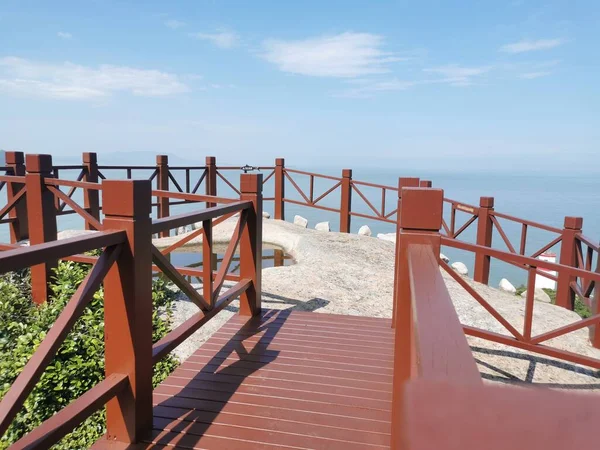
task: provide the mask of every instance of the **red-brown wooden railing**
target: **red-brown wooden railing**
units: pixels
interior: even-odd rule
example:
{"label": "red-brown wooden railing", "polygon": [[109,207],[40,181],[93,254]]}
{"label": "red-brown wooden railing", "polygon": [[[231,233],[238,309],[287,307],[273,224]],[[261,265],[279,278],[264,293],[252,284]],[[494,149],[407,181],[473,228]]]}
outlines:
{"label": "red-brown wooden railing", "polygon": [[[49,448],[89,416],[107,404],[107,434],[110,439],[126,443],[136,442],[152,428],[152,365],[171,351],[235,299],[240,296],[240,315],[258,315],[261,307],[262,175],[246,174],[241,176],[241,199],[225,199],[207,196],[195,196],[193,202],[217,202],[223,200],[228,204],[189,213],[151,220],[151,195],[170,199],[173,193],[152,190],[149,180],[128,181],[106,180],[101,184],[45,178],[50,176],[47,158],[28,155],[29,172],[24,189],[42,199],[41,209],[53,206],[55,197],[64,201],[84,217],[98,232],[73,238],[35,244],[25,247],[3,245],[4,252],[0,253],[0,274],[28,267],[45,267],[61,259],[92,263],[93,267],[44,339],[0,403],[0,434],[4,433],[76,321],[102,283],[105,290],[105,354],[106,376],[104,380],[14,444],[14,448]],[[240,214],[235,232],[218,273],[213,273],[209,263],[193,275],[202,277],[203,289],[202,295],[185,280],[179,268],[173,267],[165,255],[171,250],[159,251],[152,243],[152,235],[183,225],[202,222],[204,257],[210,258],[212,251],[212,227],[234,213]],[[159,270],[173,281],[199,307],[199,311],[157,343],[152,345],[152,323],[151,280],[153,270]],[[60,186],[78,187],[102,193],[102,211],[105,219],[101,222],[59,190]],[[238,244],[240,248],[240,276],[234,276],[238,283],[222,292],[232,258]],[[104,249],[100,257],[83,256],[84,252],[100,248]],[[21,181],[9,179],[5,182]]]}
{"label": "red-brown wooden railing", "polygon": [[[595,448],[597,439],[588,431],[600,417],[600,408],[594,395],[575,395],[558,392],[483,385],[465,334],[582,364],[600,368],[599,360],[540,345],[545,341],[600,321],[598,315],[535,337],[531,336],[532,311],[534,306],[533,287],[537,265],[566,273],[573,277],[588,276],[588,280],[598,280],[588,272],[557,264],[543,263],[536,259],[453,240],[441,235],[443,208],[443,191],[438,189],[404,188],[400,193],[402,204],[398,221],[396,284],[394,366],[391,450],[462,449],[468,448],[505,449],[532,449]],[[519,333],[460,277],[439,259],[440,245],[452,245],[488,256],[509,260],[527,269],[530,274],[523,333]],[[441,266],[513,334],[512,338],[461,325],[440,270]]]}
{"label": "red-brown wooden railing", "polygon": [[[185,196],[197,193],[203,184],[206,195],[217,197],[217,187],[220,182],[227,195],[239,196],[240,187],[225,176],[229,173],[258,169],[264,171],[263,186],[272,182],[273,197],[264,197],[263,201],[274,201],[274,219],[285,219],[285,203],[327,211],[339,215],[340,231],[350,232],[352,216],[387,223],[397,223],[397,208],[389,208],[390,195],[398,196],[398,187],[353,180],[351,169],[344,169],[339,177],[286,168],[284,158],[277,158],[274,166],[255,167],[243,166],[219,166],[215,157],[206,157],[205,166],[170,166],[166,155],[158,155],[156,166],[98,165],[96,153],[84,153],[82,165],[54,166],[42,176],[46,180],[68,171],[75,171],[77,181],[93,183],[97,180],[125,175],[127,179],[143,177],[156,182],[156,190],[174,192],[182,195],[170,197],[157,197],[153,204],[157,217],[169,217],[171,207],[195,202],[197,198]],[[582,219],[566,217],[563,229],[523,219],[495,211],[493,197],[481,197],[479,206],[472,205],[446,198],[441,232],[452,240],[463,240],[467,230],[473,229],[475,237],[472,243],[490,248],[503,246],[511,253],[537,258],[543,253],[560,246],[560,264],[596,272],[600,271],[598,243],[582,235]],[[19,194],[24,184],[19,182],[26,173],[23,154],[18,152],[7,152],[7,166],[3,168],[7,175],[0,179],[0,189],[7,185],[7,205],[0,212],[0,223],[10,223],[12,243],[27,238],[29,233],[26,193]],[[100,217],[101,207],[98,200],[98,192],[87,185],[74,183],[60,199],[55,192],[56,215],[79,214],[84,210],[97,221]],[[575,296],[579,296],[590,305],[596,285],[593,278],[577,285],[577,280],[565,273],[556,276],[537,268],[538,274],[557,283],[556,304],[573,310]],[[490,281],[490,256],[475,252],[473,280],[486,284]],[[554,235],[549,242],[528,253],[528,237],[532,230],[540,230]],[[85,203],[76,211],[65,197],[72,198],[76,189],[82,189]],[[506,224],[517,224],[521,229],[519,242],[511,242],[505,231]],[[405,177],[408,186],[431,186],[431,181]],[[329,181],[332,185],[322,192],[317,192],[315,180]],[[333,195],[339,196],[339,207],[322,204],[325,199],[332,200]],[[308,182],[308,189],[301,189],[300,177]],[[86,219],[85,228],[94,229],[94,222]],[[52,239],[52,230],[46,230],[48,239]],[[218,203],[206,201],[207,208]],[[367,212],[360,212],[360,206],[367,207]],[[166,236],[170,230],[164,230],[161,236]]]}

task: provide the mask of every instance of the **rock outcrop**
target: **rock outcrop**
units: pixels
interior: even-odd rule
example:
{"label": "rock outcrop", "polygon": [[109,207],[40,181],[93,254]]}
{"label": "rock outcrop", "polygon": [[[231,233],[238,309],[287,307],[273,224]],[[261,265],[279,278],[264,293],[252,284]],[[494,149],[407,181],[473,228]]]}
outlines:
{"label": "rock outcrop", "polygon": [[330,223],[328,222],[320,222],[315,225],[315,230],[320,231],[329,232],[330,230]]}
{"label": "rock outcrop", "polygon": [[467,267],[464,263],[460,262],[455,262],[451,264],[451,266],[455,271],[461,275],[466,276],[469,274],[468,268]]}
{"label": "rock outcrop", "polygon": [[365,236],[371,236],[372,234],[372,232],[369,226],[365,225],[361,226],[358,232],[358,235]]}
{"label": "rock outcrop", "polygon": [[514,285],[507,280],[506,278],[502,278],[499,283],[499,288],[502,290],[506,292],[512,293],[516,293],[516,289]]}
{"label": "rock outcrop", "polygon": [[[534,300],[546,303],[551,303],[551,299],[549,295],[541,288],[535,288],[534,295]],[[526,299],[527,295],[527,290],[526,290],[519,295],[525,299]]]}
{"label": "rock outcrop", "polygon": [[303,228],[307,228],[308,224],[308,219],[305,218],[299,215],[295,215],[293,223],[298,226],[302,227]]}

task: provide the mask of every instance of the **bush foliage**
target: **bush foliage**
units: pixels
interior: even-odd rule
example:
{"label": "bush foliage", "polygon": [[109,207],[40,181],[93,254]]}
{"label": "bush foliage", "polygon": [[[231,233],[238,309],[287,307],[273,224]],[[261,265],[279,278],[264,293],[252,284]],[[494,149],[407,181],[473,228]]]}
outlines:
{"label": "bush foliage", "polygon": [[[104,378],[104,293],[101,287],[75,324],[54,358],[29,396],[8,430],[0,440],[0,449],[6,448],[87,391]],[[50,302],[38,307],[31,303],[29,271],[8,274],[0,277],[0,399],[4,396],[88,272],[90,266],[69,262],[61,262],[57,269]],[[152,298],[153,302],[153,338],[154,342],[166,335],[170,328],[172,306],[174,297],[173,292],[161,278],[153,280]],[[87,448],[105,432],[105,412],[103,408],[90,417],[53,448],[60,449],[76,449]],[[153,382],[156,387],[176,366],[176,359],[167,357],[154,366]]]}
{"label": "bush foliage", "polygon": [[[575,296],[574,310],[580,317],[585,318],[591,317],[592,314],[590,309],[585,303],[581,297]],[[550,297],[552,305],[556,303],[556,290],[551,289],[547,288],[543,288],[544,292]],[[516,295],[520,296],[520,295],[528,289],[525,285],[522,285],[517,288]]]}

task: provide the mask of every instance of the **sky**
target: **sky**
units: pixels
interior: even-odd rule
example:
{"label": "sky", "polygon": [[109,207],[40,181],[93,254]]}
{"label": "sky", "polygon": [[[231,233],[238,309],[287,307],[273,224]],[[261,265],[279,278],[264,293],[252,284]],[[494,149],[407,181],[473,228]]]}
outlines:
{"label": "sky", "polygon": [[167,153],[195,161],[214,154],[219,161],[244,164],[269,164],[278,156],[295,166],[411,168],[454,172],[478,170],[495,172],[598,173],[597,151],[600,140],[600,57],[600,1],[469,0],[461,1],[337,1],[113,1],[103,0],[55,1],[0,0],[0,148],[78,158],[84,150],[108,155],[113,152]]}

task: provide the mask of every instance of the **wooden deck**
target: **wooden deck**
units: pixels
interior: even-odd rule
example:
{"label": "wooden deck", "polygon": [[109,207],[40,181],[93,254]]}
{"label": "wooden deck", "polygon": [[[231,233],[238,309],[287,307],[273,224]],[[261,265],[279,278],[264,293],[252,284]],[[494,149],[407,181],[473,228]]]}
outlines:
{"label": "wooden deck", "polygon": [[[389,448],[393,352],[393,334],[390,320],[283,310],[267,310],[260,318],[250,319],[237,315],[233,317],[154,391],[154,431],[146,444],[124,447],[131,449],[164,448],[209,449],[266,449],[283,448],[306,449],[374,449]],[[104,441],[99,441],[93,448],[117,448]]]}

